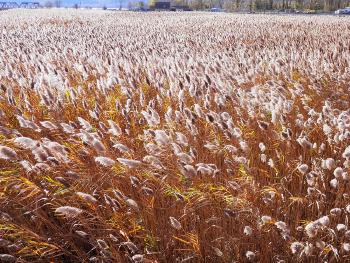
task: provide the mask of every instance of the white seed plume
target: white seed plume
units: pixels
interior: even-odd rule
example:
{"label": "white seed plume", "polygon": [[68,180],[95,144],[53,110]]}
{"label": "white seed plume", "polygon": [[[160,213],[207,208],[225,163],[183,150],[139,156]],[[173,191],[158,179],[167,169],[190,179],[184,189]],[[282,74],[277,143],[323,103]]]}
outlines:
{"label": "white seed plume", "polygon": [[135,254],[137,255],[132,256],[132,260],[135,262],[144,262],[144,256],[140,254]]}
{"label": "white seed plume", "polygon": [[121,164],[126,166],[130,168],[136,168],[140,166],[141,164],[142,166],[142,162],[141,162],[137,160],[128,159],[122,158],[117,158],[118,162],[122,163]]}
{"label": "white seed plume", "polygon": [[314,250],[314,245],[310,243],[307,242],[305,246],[304,247],[303,252],[307,257],[311,256]]}
{"label": "white seed plume", "polygon": [[118,136],[122,134],[122,130],[121,129],[114,121],[110,120],[107,121],[110,126],[110,130],[109,128],[108,132],[115,136]]}
{"label": "white seed plume", "polygon": [[266,147],[264,143],[260,142],[259,144],[259,148],[262,153],[264,153],[266,149]]}
{"label": "white seed plume", "polygon": [[305,227],[305,231],[308,237],[312,238],[316,236],[317,234],[317,232],[318,228],[316,223],[312,222],[310,223],[308,223]]}
{"label": "white seed plume", "polygon": [[176,140],[178,144],[179,142],[179,144],[184,146],[188,146],[188,141],[186,137],[183,133],[179,132],[174,133],[176,134]]}
{"label": "white seed plume", "polygon": [[255,257],[256,256],[254,252],[250,251],[247,251],[246,254],[245,253],[247,259],[249,260],[253,260]]}
{"label": "white seed plume", "polygon": [[245,226],[244,229],[243,233],[248,236],[252,235],[253,230],[252,229],[250,226]]}
{"label": "white seed plume", "polygon": [[318,223],[319,223],[324,226],[328,226],[330,224],[330,220],[328,216],[323,216],[317,220],[315,221]]}
{"label": "white seed plume", "polygon": [[54,130],[59,128],[56,126],[56,125],[49,121],[43,121],[39,123],[45,128],[49,129],[50,130]]}
{"label": "white seed plume", "polygon": [[31,150],[39,146],[39,142],[30,138],[26,137],[18,137],[14,139],[14,142],[17,146],[22,148],[25,149]]}
{"label": "white seed plume", "polygon": [[170,223],[172,227],[178,230],[180,230],[182,228],[181,224],[177,219],[173,217],[169,217]]}
{"label": "white seed plume", "polygon": [[109,166],[113,166],[115,163],[115,161],[107,157],[99,156],[97,157],[95,157],[95,162],[96,162],[101,165],[104,166],[108,167]]}
{"label": "white seed plume", "polygon": [[335,189],[338,187],[338,180],[334,178],[334,180],[333,178],[330,182],[330,186]]}
{"label": "white seed plume", "polygon": [[308,170],[309,168],[307,164],[302,164],[298,166],[298,169],[300,173],[305,174]]}
{"label": "white seed plume", "polygon": [[343,243],[342,247],[345,252],[349,253],[350,251],[350,243]]}
{"label": "white seed plume", "polygon": [[169,137],[166,133],[165,131],[161,130],[156,130],[155,132],[154,130],[155,136],[155,141],[156,141],[158,145],[165,146],[169,144],[170,144],[171,141]]}
{"label": "white seed plume", "polygon": [[80,209],[75,207],[69,206],[63,206],[55,209],[55,213],[61,215],[62,215],[68,218],[72,218],[77,216],[81,214],[84,211]]}
{"label": "white seed plume", "polygon": [[81,198],[88,203],[97,203],[97,199],[91,195],[86,193],[80,192],[75,193]]}
{"label": "white seed plume", "polygon": [[18,157],[16,152],[11,148],[6,146],[0,145],[0,159],[11,160],[16,160]]}
{"label": "white seed plume", "polygon": [[335,177],[335,178],[339,178],[342,177],[343,172],[344,172],[342,168],[341,167],[337,167],[334,171],[333,173]]}
{"label": "white seed plume", "polygon": [[264,216],[261,217],[261,220],[263,224],[266,224],[271,222],[272,220],[273,219],[269,216],[264,215]]}
{"label": "white seed plume", "polygon": [[330,210],[330,214],[334,216],[339,216],[342,212],[343,211],[339,208],[334,208]]}
{"label": "white seed plume", "polygon": [[89,122],[84,119],[80,117],[78,117],[78,120],[83,129],[87,131],[88,132],[92,130],[93,128]]}
{"label": "white seed plume", "polygon": [[127,198],[125,201],[128,206],[137,211],[139,210],[139,207],[136,201],[130,198]]}
{"label": "white seed plume", "polygon": [[345,211],[350,214],[350,204],[345,207]]}
{"label": "white seed plume", "polygon": [[343,158],[350,158],[350,145],[348,146],[347,147],[344,151],[342,155]]}
{"label": "white seed plume", "polygon": [[347,230],[347,226],[343,224],[337,224],[336,229],[338,230],[336,231],[342,232]]}
{"label": "white seed plume", "polygon": [[190,164],[194,162],[193,158],[189,155],[185,153],[181,152],[182,153],[178,153],[176,154],[179,159],[180,160],[185,163],[188,164]]}
{"label": "white seed plume", "polygon": [[329,170],[332,170],[335,166],[335,162],[333,158],[327,158],[325,161],[325,168]]}
{"label": "white seed plume", "polygon": [[64,123],[60,123],[61,126],[64,132],[68,134],[72,134],[76,132],[75,131],[74,127],[68,124]]}
{"label": "white seed plume", "polygon": [[299,254],[304,248],[304,244],[299,242],[293,242],[290,247],[291,250],[293,254]]}
{"label": "white seed plume", "polygon": [[126,146],[120,143],[117,143],[113,145],[113,149],[114,148],[118,149],[121,153],[126,153],[130,151],[130,149]]}

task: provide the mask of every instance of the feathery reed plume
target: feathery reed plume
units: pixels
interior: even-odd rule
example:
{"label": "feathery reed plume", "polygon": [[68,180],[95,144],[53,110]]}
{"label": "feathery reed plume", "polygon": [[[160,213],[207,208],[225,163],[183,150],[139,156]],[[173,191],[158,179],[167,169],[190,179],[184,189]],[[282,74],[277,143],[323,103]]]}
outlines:
{"label": "feathery reed plume", "polygon": [[63,206],[55,209],[55,212],[56,214],[64,216],[68,218],[72,218],[76,217],[82,213],[84,211],[80,209],[75,207],[69,206]]}
{"label": "feathery reed plume", "polygon": [[4,146],[0,145],[0,159],[11,160],[16,160],[18,157],[16,152],[12,149],[6,146]]}

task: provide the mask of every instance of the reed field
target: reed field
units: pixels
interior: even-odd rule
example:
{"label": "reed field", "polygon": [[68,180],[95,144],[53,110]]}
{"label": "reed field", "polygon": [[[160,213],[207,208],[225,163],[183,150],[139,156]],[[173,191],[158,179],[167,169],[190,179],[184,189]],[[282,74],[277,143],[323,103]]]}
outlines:
{"label": "reed field", "polygon": [[350,17],[320,16],[254,15],[194,12],[173,13],[159,12],[141,13],[88,10],[14,10],[0,12],[0,262],[214,262],[350,262]]}

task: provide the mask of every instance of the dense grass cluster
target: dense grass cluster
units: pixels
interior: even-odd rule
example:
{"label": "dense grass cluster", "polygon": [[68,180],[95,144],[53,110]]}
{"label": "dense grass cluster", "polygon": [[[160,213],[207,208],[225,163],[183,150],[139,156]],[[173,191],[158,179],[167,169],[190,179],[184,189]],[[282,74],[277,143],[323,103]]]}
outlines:
{"label": "dense grass cluster", "polygon": [[154,13],[140,14],[93,11],[15,11],[0,13],[0,262],[144,262],[330,262],[350,260],[350,188],[349,183],[350,147],[350,19],[337,17],[271,16],[191,13]]}

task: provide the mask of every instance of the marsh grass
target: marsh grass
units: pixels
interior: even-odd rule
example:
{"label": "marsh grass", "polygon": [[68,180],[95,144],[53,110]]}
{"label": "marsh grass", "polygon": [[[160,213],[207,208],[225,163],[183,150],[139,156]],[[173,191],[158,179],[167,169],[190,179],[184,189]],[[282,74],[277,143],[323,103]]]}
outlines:
{"label": "marsh grass", "polygon": [[[4,26],[0,77],[0,255],[2,260],[28,262],[244,262],[349,261],[349,173],[350,114],[349,65],[350,29],[346,18],[295,17],[194,14],[112,14],[94,11],[34,11],[30,13],[22,10],[5,12],[0,18],[0,25]],[[20,36],[14,32],[26,28]]]}

